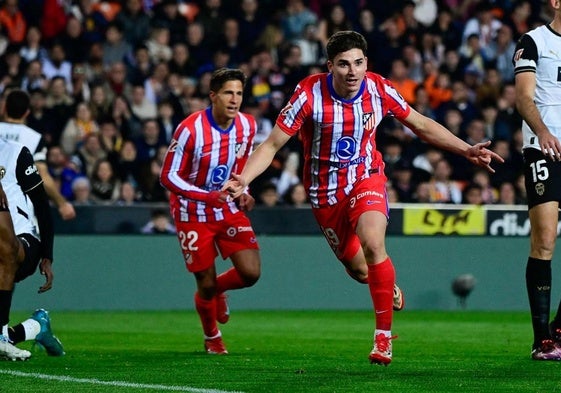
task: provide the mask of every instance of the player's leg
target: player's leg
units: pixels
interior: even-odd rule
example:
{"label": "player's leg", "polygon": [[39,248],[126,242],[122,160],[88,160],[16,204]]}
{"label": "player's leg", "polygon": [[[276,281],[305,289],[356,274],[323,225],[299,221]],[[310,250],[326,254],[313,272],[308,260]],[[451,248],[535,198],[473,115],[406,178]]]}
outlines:
{"label": "player's leg", "polygon": [[[348,275],[356,281],[362,284],[368,284],[368,266],[361,247],[358,252],[351,260],[341,260]],[[405,297],[400,287],[394,282],[393,295],[393,311],[402,311],[405,305]]]}
{"label": "player's leg", "polygon": [[177,235],[187,270],[195,275],[197,288],[194,297],[195,308],[198,314],[203,329],[205,350],[211,354],[222,354],[227,353],[222,341],[221,334],[217,326],[216,317],[216,304],[215,300],[216,288],[216,272],[214,262],[217,255],[215,244],[216,223],[192,223],[176,220]]}
{"label": "player's leg", "polygon": [[531,225],[530,245],[530,253],[526,267],[526,284],[531,313],[534,338],[532,349],[532,357],[537,360],[561,360],[561,350],[554,345],[549,330],[550,302],[552,278],[551,267],[551,261],[553,254],[557,232],[558,202],[546,202],[533,207],[528,211]]}
{"label": "player's leg", "polygon": [[393,298],[395,279],[395,270],[392,262],[386,252],[385,243],[385,232],[387,224],[387,217],[379,211],[365,211],[358,219],[356,230],[357,235],[360,240],[368,268],[368,283],[375,313],[376,328],[374,335],[374,347],[370,355],[371,363],[390,364],[392,357],[391,332],[393,316]]}
{"label": "player's leg", "polygon": [[216,298],[217,308],[217,319],[219,323],[226,323],[229,319],[229,310],[226,291],[249,287],[255,284],[259,278],[261,273],[261,264],[258,245],[255,234],[251,226],[251,222],[244,213],[240,212],[229,218],[223,225],[223,229],[217,237],[216,242],[218,248],[221,254],[224,259],[230,258],[234,266],[217,276]]}
{"label": "player's leg", "polygon": [[217,326],[216,313],[216,303],[215,299],[216,291],[216,272],[214,264],[211,267],[194,273],[197,285],[197,290],[194,297],[195,305],[198,314],[202,325],[205,340],[204,344],[206,352],[210,354],[228,354],[223,342],[221,333]]}
{"label": "player's leg", "polygon": [[12,360],[26,360],[31,356],[30,352],[25,350],[21,350],[13,345],[9,337],[8,326],[13,292],[15,284],[15,276],[19,265],[25,256],[23,246],[15,235],[10,214],[7,209],[0,208],[0,330],[0,358],[6,358]]}

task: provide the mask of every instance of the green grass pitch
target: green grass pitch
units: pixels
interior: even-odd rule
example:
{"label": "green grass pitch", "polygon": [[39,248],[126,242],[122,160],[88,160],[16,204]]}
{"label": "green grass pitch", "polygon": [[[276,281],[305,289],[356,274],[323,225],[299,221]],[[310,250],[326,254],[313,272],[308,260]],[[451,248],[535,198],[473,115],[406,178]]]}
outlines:
{"label": "green grass pitch", "polygon": [[[26,362],[0,361],[0,393],[23,392],[94,392],[154,392],[177,391],[200,393],[251,392],[377,392],[561,392],[561,362],[538,362],[530,360],[531,329],[529,314],[522,312],[447,312],[405,311],[396,313],[393,332],[399,336],[394,342],[394,359],[388,367],[370,365],[367,357],[370,350],[373,327],[372,312],[362,311],[234,311],[229,323],[221,327],[230,354],[226,356],[209,356],[204,353],[199,321],[194,311],[120,312],[59,312],[51,310],[53,329],[65,346],[66,356],[53,359],[34,347],[32,359]],[[27,313],[12,313],[12,323],[26,318]],[[22,343],[19,347],[32,348],[31,343]]]}

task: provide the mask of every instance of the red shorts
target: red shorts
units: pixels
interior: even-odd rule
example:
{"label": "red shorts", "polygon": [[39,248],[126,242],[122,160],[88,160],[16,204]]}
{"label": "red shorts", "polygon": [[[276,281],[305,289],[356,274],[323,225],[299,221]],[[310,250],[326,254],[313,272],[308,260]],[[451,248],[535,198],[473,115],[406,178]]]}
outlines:
{"label": "red shorts", "polygon": [[221,221],[208,223],[176,221],[177,234],[187,270],[191,272],[196,272],[208,269],[212,266],[219,252],[224,260],[234,253],[242,250],[251,249],[259,249],[255,234],[252,228],[250,221],[244,213],[239,212]]}
{"label": "red shorts", "polygon": [[334,205],[312,209],[316,219],[327,241],[338,259],[342,261],[348,261],[354,257],[361,246],[360,241],[356,233],[356,228],[358,220],[361,214],[367,211],[379,211],[389,218],[389,208],[386,196],[386,177],[382,174],[378,174],[360,181],[355,186],[348,197]]}

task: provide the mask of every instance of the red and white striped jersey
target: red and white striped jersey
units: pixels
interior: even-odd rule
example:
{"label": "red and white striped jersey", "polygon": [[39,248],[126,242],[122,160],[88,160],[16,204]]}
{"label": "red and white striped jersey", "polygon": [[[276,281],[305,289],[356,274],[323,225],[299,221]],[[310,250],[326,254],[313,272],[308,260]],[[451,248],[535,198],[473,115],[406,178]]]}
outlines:
{"label": "red and white striped jersey", "polygon": [[375,140],[377,126],[385,115],[391,115],[401,120],[406,118],[410,112],[410,107],[389,81],[375,73],[367,72],[359,92],[354,98],[347,100],[338,96],[333,87],[331,74],[326,73],[309,76],[300,82],[286,107],[279,114],[276,123],[283,131],[290,135],[300,132],[304,150],[304,183],[307,189],[313,207],[332,205],[345,198],[350,192],[357,181],[370,176],[374,171],[383,171],[384,167],[381,153],[377,150]]}
{"label": "red and white striped jersey", "polygon": [[252,149],[253,141],[256,130],[256,121],[252,116],[239,112],[237,116],[228,129],[221,129],[213,119],[211,107],[194,113],[181,122],[176,129],[165,157],[160,176],[160,180],[163,186],[171,192],[170,201],[171,213],[176,220],[195,222],[212,222],[224,220],[227,215],[237,213],[239,210],[233,201],[228,202],[227,208],[214,208],[207,206],[204,200],[210,191],[220,190],[233,172],[240,173],[243,168]]}

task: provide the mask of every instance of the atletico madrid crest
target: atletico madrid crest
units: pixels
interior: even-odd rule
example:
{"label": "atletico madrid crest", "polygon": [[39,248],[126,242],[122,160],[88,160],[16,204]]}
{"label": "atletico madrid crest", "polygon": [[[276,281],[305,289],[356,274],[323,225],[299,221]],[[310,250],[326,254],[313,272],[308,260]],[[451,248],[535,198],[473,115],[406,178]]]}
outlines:
{"label": "atletico madrid crest", "polygon": [[362,116],[364,130],[368,131],[372,131],[375,127],[375,115],[372,111],[368,113],[364,113]]}

